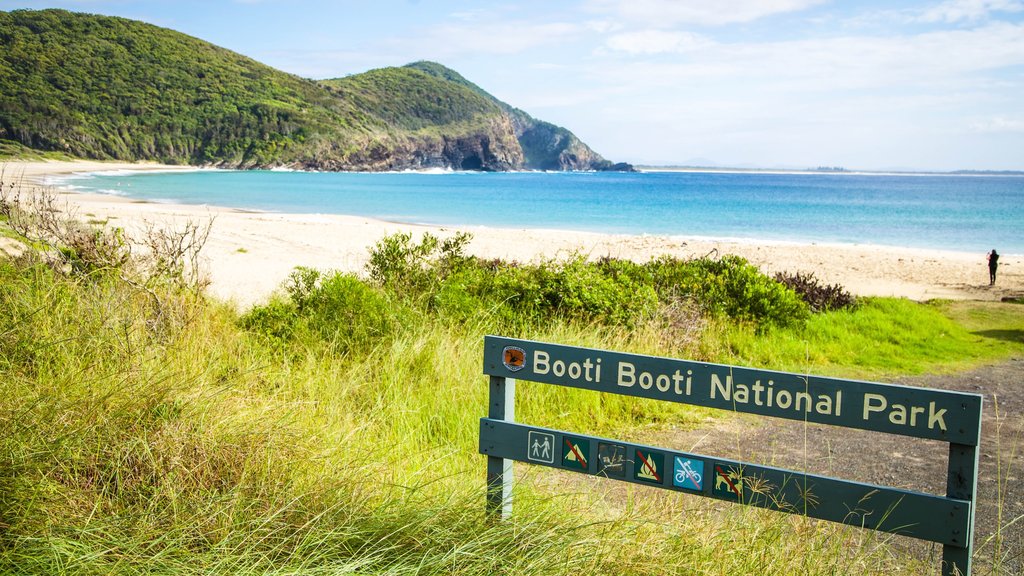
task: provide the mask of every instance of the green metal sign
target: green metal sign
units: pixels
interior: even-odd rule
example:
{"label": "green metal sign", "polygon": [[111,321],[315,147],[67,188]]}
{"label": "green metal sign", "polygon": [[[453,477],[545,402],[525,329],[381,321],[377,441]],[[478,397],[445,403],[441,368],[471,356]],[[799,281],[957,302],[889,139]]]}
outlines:
{"label": "green metal sign", "polygon": [[[510,511],[511,461],[520,461],[745,504],[914,537],[943,544],[943,574],[969,574],[972,542],[982,399],[980,395],[745,368],[489,336],[484,341],[484,373],[490,376],[491,390],[489,416],[481,420],[480,452],[488,456],[488,509]],[[525,380],[736,411],[945,441],[950,444],[946,496],[939,496],[658,448],[514,423],[514,379]]]}

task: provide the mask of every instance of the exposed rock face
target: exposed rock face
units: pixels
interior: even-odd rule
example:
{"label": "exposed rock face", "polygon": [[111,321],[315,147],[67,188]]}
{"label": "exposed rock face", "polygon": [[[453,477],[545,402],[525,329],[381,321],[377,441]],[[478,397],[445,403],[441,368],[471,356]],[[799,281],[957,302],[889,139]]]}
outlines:
{"label": "exposed rock face", "polygon": [[419,135],[411,137],[398,137],[387,140],[377,139],[366,141],[347,154],[345,161],[338,161],[338,152],[329,150],[313,158],[297,163],[298,167],[310,170],[343,171],[389,171],[418,170],[436,168],[459,170],[504,171],[523,169],[524,163],[523,151],[515,137],[509,118],[497,117],[490,125],[488,129],[459,135]]}
{"label": "exposed rock face", "polygon": [[632,165],[625,163],[612,163],[595,152],[567,129],[550,123],[538,120],[519,110],[512,110],[513,123],[517,128],[517,136],[526,158],[525,168],[536,170],[571,171],[635,171]]}
{"label": "exposed rock face", "polygon": [[451,168],[464,170],[506,171],[521,168],[524,163],[523,151],[515,136],[510,119],[506,117],[500,117],[493,120],[487,133],[464,136],[453,140],[445,138],[445,156]]}
{"label": "exposed rock face", "polygon": [[[358,171],[411,170],[438,168],[458,170],[500,171],[523,170],[569,171],[605,170],[632,171],[633,167],[627,164],[613,164],[597,154],[567,129],[535,119],[521,111],[509,107],[491,116],[485,127],[460,133],[439,135],[419,133],[411,137],[366,142],[365,148],[352,154],[340,169]],[[306,168],[327,169],[339,169],[336,165],[326,168],[321,164],[315,163]]]}
{"label": "exposed rock face", "polygon": [[362,150],[349,155],[347,162],[327,166],[320,162],[307,163],[305,167],[311,169],[370,171],[417,170],[436,168],[457,170],[508,171],[516,170],[579,171],[633,171],[632,166],[624,163],[614,164],[602,158],[567,130],[548,123],[535,121],[525,126],[523,132],[517,134],[515,118],[510,115],[502,115],[493,119],[487,129],[456,135],[431,136],[421,135],[389,141],[369,141]]}

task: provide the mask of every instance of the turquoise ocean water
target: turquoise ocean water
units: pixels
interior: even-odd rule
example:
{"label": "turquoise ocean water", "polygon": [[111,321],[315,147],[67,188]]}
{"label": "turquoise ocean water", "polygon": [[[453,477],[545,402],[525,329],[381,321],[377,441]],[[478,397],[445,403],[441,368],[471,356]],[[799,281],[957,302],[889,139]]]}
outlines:
{"label": "turquoise ocean water", "polygon": [[172,173],[119,173],[80,175],[59,183],[82,191],[114,193],[144,200],[213,205],[274,212],[348,214],[405,222],[447,225],[554,229],[756,240],[880,245],[985,252],[995,247],[1002,253],[1024,254],[1024,176],[807,174],[679,172],[608,173],[326,173],[208,170]]}

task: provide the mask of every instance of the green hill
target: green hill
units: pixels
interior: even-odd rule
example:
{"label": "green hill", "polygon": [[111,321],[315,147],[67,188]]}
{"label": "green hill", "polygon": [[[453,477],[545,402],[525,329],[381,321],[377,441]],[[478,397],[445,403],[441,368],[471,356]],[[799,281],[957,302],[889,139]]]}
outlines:
{"label": "green hill", "polygon": [[325,170],[389,170],[439,167],[490,170],[537,169],[625,169],[600,157],[567,130],[537,120],[490,95],[455,72],[436,63],[422,62],[319,82],[284,73],[236,53],[174,31],[131,20],[56,10],[0,12],[0,140],[10,140],[40,151],[57,151],[84,158],[142,160],[234,167],[288,166]]}

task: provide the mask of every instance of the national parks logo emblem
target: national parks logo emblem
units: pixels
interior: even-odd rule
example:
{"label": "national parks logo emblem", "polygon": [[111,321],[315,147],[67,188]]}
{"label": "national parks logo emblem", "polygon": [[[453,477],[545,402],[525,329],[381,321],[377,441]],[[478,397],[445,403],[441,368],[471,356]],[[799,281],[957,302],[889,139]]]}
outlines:
{"label": "national parks logo emblem", "polygon": [[503,350],[502,357],[504,366],[510,371],[515,372],[521,370],[525,367],[525,350],[515,346],[506,346]]}

